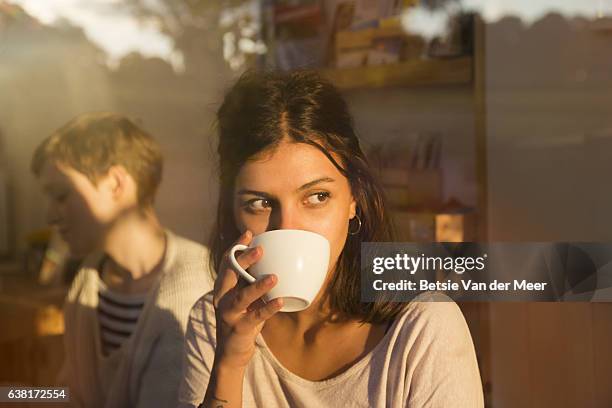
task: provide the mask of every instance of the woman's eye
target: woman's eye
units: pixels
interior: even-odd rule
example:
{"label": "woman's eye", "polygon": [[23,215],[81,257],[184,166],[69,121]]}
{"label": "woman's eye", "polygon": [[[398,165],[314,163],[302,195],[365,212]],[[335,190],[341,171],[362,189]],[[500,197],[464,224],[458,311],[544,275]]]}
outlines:
{"label": "woman's eye", "polygon": [[307,198],[308,204],[314,205],[318,205],[323,203],[327,201],[330,197],[330,193],[326,192],[320,192],[309,195]]}
{"label": "woman's eye", "polygon": [[266,210],[266,209],[271,207],[272,205],[271,201],[267,199],[252,199],[254,200],[249,200],[246,204],[247,208],[253,211],[261,211]]}

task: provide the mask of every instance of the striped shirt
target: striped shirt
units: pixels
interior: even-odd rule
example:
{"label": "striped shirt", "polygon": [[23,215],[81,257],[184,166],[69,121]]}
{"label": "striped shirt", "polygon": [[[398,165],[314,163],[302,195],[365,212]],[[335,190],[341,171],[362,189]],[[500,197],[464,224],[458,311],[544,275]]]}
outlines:
{"label": "striped shirt", "polygon": [[107,355],[119,348],[130,336],[135,330],[138,320],[146,299],[146,294],[138,295],[128,295],[112,291],[102,285],[98,291],[99,301],[97,309],[103,353]]}

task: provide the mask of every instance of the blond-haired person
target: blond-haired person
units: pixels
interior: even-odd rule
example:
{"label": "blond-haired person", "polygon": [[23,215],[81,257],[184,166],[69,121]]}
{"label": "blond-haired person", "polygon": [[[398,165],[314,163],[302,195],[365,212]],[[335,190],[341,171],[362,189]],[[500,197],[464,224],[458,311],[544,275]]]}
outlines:
{"label": "blond-haired person", "polygon": [[80,407],[160,407],[171,406],[176,402],[181,369],[182,346],[189,310],[202,293],[211,289],[206,260],[208,250],[203,246],[174,234],[161,226],[153,206],[155,194],[161,180],[163,163],[159,146],[150,135],[124,116],[111,113],[88,113],[73,119],[44,140],[34,153],[31,166],[49,199],[48,222],[56,227],[74,254],[86,257],[70,289],[65,306],[65,360],[61,375],[62,381],[69,386],[72,405]]}

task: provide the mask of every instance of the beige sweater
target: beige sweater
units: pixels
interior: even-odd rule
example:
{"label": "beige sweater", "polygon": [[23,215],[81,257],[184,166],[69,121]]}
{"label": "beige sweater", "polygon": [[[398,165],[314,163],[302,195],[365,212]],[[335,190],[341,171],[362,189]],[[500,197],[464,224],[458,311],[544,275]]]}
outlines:
{"label": "beige sweater", "polygon": [[78,407],[104,407],[108,408],[135,407],[170,407],[176,404],[180,380],[185,330],[190,309],[200,296],[212,289],[212,279],[207,268],[208,250],[201,245],[167,232],[167,245],[160,275],[148,295],[134,332],[119,348],[106,357],[102,353],[99,324],[97,315],[98,291],[101,282],[97,268],[102,255],[93,255],[87,258],[75,279],[69,292],[64,309],[66,326],[64,338],[66,357],[60,378],[69,386],[72,405]]}
{"label": "beige sweater", "polygon": [[[379,344],[368,354],[340,375],[324,381],[309,381],[289,372],[272,354],[261,335],[256,340],[256,351],[246,371],[243,392],[243,407],[379,407],[443,408],[452,407],[480,408],[484,406],[480,376],[471,335],[458,305],[445,295],[437,292],[427,292],[417,297],[395,321]],[[191,312],[186,337],[186,355],[183,380],[180,390],[180,407],[195,407],[203,400],[214,359],[215,335],[215,317],[210,293],[198,301]],[[330,351],[335,347],[330,343]]]}

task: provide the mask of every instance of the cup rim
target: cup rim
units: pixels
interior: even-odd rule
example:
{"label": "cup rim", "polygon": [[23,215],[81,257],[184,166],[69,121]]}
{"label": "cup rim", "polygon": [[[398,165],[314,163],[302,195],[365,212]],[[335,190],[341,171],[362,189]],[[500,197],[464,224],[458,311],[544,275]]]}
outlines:
{"label": "cup rim", "polygon": [[266,231],[260,234],[253,236],[253,240],[254,239],[261,236],[265,234],[272,234],[282,232],[293,232],[306,233],[316,237],[323,238],[329,245],[329,240],[324,236],[318,233],[312,231],[296,229],[278,229],[274,230]]}

